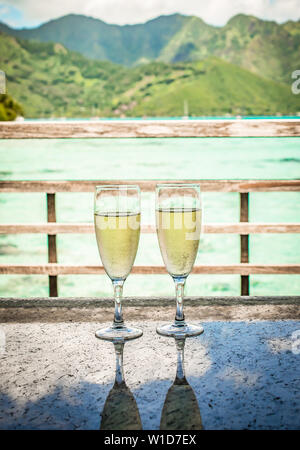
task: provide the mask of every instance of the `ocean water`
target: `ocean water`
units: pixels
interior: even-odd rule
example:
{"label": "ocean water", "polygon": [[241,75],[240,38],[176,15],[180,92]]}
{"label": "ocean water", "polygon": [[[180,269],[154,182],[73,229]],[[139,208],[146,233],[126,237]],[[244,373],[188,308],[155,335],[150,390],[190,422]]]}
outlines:
{"label": "ocean water", "polygon": [[[300,178],[300,138],[166,138],[162,139],[90,139],[30,140],[0,140],[0,178],[6,180],[127,179],[282,179]],[[300,192],[284,193],[250,193],[250,222],[300,222]],[[300,247],[300,236],[295,234],[260,234],[250,236],[250,263],[299,263]],[[37,193],[0,194],[0,223],[46,222],[46,195]],[[47,240],[46,235],[0,235],[0,263],[47,263]],[[239,262],[239,235],[210,235],[202,236],[196,264],[214,263],[218,264]],[[94,235],[58,235],[58,259],[60,263],[101,264]],[[240,295],[240,277],[235,275],[190,275],[187,282],[186,295]],[[83,275],[59,276],[59,296],[111,296],[111,284],[107,276]],[[93,193],[65,193],[57,195],[57,222],[93,222]],[[204,222],[235,222],[239,220],[239,197],[237,193],[203,193]],[[27,297],[48,295],[48,276],[1,275],[0,280],[0,297],[18,296]],[[300,275],[252,275],[250,279],[250,294],[255,295],[295,295],[300,293]],[[170,276],[166,275],[130,275],[124,286],[124,296],[149,296],[172,295],[174,290]],[[156,235],[141,235],[136,264],[162,264]],[[143,223],[154,223],[154,195],[146,192],[142,199],[142,211]]]}

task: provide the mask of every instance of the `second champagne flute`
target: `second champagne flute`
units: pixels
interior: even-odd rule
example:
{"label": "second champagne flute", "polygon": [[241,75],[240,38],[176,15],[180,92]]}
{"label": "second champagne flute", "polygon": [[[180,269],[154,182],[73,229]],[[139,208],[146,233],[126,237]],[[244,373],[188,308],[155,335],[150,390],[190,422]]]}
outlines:
{"label": "second champagne flute", "polygon": [[99,251],[104,268],[112,282],[114,291],[115,307],[114,319],[113,323],[110,327],[98,330],[96,333],[97,338],[113,341],[117,339],[121,339],[128,340],[140,337],[143,334],[141,329],[126,326],[123,320],[122,308],[121,301],[122,297],[123,285],[132,268],[137,252],[140,234],[140,190],[139,186],[133,185],[105,185],[103,186],[96,186],[95,199],[94,217],[96,237]]}
{"label": "second champagne flute", "polygon": [[158,334],[175,337],[180,335],[191,336],[195,336],[203,333],[203,327],[200,325],[192,325],[185,322],[183,311],[183,304],[184,288],[186,279],[193,267],[198,250],[201,228],[202,214],[200,186],[196,184],[158,184],[156,187],[156,226],[159,244],[163,260],[167,270],[174,280],[176,292],[176,309],[175,322],[163,325],[157,328]]}

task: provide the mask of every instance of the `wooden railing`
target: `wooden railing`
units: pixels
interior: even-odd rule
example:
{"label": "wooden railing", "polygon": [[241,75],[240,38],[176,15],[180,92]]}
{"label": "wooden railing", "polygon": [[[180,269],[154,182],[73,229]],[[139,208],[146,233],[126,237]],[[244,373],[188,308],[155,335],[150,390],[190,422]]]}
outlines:
{"label": "wooden railing", "polygon": [[[58,289],[57,276],[69,274],[99,274],[104,273],[103,266],[58,264],[56,235],[60,233],[94,233],[93,223],[56,223],[56,217],[55,194],[61,192],[93,192],[96,184],[138,184],[142,191],[154,191],[157,181],[139,180],[115,180],[111,181],[103,180],[86,180],[82,181],[0,181],[0,193],[42,192],[46,194],[48,223],[18,224],[0,224],[0,234],[43,233],[48,234],[48,263],[31,265],[25,264],[0,264],[0,274],[45,274],[49,276],[49,294],[53,297],[58,297]],[[256,192],[300,191],[300,180],[175,180],[179,182],[199,183],[203,192],[238,192],[240,196],[240,223],[209,223],[204,225],[203,229],[204,233],[240,234],[240,263],[236,264],[218,265],[205,264],[195,266],[193,270],[194,274],[239,274],[241,278],[241,295],[249,295],[249,274],[300,274],[300,264],[250,264],[249,259],[249,235],[255,233],[300,233],[300,223],[248,223],[249,193]],[[164,266],[135,266],[131,273],[140,274],[158,274],[167,273]],[[142,233],[155,233],[155,227],[147,225],[142,227]],[[165,183],[172,182],[168,180],[159,180]]]}
{"label": "wooden railing", "polygon": [[[15,122],[0,122],[0,139],[75,138],[105,138],[204,137],[300,137],[300,119],[260,119],[256,120],[130,120],[115,121],[107,120],[65,122],[61,121]],[[234,233],[240,235],[240,263],[224,265],[199,265],[194,268],[193,273],[204,274],[239,274],[241,278],[241,295],[249,295],[249,274],[300,274],[300,264],[249,264],[249,235],[253,233],[300,233],[300,223],[248,223],[248,215],[249,193],[254,192],[300,191],[300,180],[240,180],[236,181],[222,180],[217,181],[201,180],[176,180],[180,182],[199,182],[203,192],[238,192],[240,196],[240,223],[227,224],[205,224],[203,233]],[[61,274],[89,274],[103,273],[104,269],[100,266],[67,265],[58,263],[56,235],[60,233],[94,233],[93,223],[56,223],[55,194],[59,192],[92,192],[97,184],[111,183],[103,180],[90,181],[0,181],[0,192],[46,192],[48,222],[44,224],[0,224],[0,234],[29,233],[46,233],[48,237],[48,264],[27,265],[5,264],[0,265],[0,274],[47,274],[49,278],[49,288],[50,296],[58,296],[57,276]],[[147,274],[158,274],[165,273],[165,268],[160,266],[135,266],[132,273]],[[129,181],[138,184],[143,191],[153,191],[156,181]],[[153,227],[145,226],[141,232],[151,233],[155,231]],[[113,180],[114,184],[128,183],[128,181]]]}

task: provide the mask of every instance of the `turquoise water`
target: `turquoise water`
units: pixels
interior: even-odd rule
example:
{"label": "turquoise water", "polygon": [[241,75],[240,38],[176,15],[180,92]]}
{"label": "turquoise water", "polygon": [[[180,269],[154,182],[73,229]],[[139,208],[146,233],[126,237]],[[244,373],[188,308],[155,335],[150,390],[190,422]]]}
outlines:
{"label": "turquoise water", "polygon": [[[300,178],[300,138],[165,138],[158,139],[0,140],[0,178],[5,180],[56,179],[223,179],[281,179]],[[250,193],[250,222],[300,222],[299,193]],[[300,241],[299,235],[265,235],[251,235],[250,240],[250,261],[260,263],[299,263]],[[45,194],[0,194],[0,223],[46,222],[46,203]],[[47,246],[46,235],[10,235],[0,237],[0,263],[47,263]],[[58,255],[60,263],[96,264],[100,263],[94,235],[58,235]],[[239,261],[239,237],[234,235],[203,235],[196,263],[234,263]],[[187,281],[186,295],[238,295],[240,291],[240,277],[233,275],[191,275]],[[111,296],[110,282],[106,276],[59,276],[59,295],[64,296]],[[93,194],[66,193],[57,195],[57,220],[63,222],[85,222],[93,220]],[[204,222],[235,222],[239,220],[239,198],[237,193],[204,193]],[[254,275],[250,278],[252,295],[267,294],[274,295],[287,294],[300,294],[300,275]],[[25,296],[48,295],[48,281],[46,276],[1,276],[0,277],[0,296]],[[146,296],[171,295],[173,291],[172,281],[167,274],[158,276],[130,275],[125,284],[124,295],[141,295]],[[141,235],[136,264],[162,264],[156,235]],[[154,223],[153,194],[143,194],[143,223]]]}
{"label": "turquoise water", "polygon": [[[102,118],[98,117],[94,118],[60,118],[62,119],[56,118],[54,119],[55,121],[60,120],[65,122],[76,121],[105,121],[109,120],[116,121],[135,121],[140,120],[144,121],[161,120],[199,120],[245,120],[266,119],[274,119],[278,120],[295,119],[299,119],[299,115],[295,116],[294,115],[288,116],[279,116],[277,115],[273,116],[269,115],[265,116],[232,116],[229,115],[225,116],[198,116],[200,117],[192,116],[185,117],[179,116],[169,117],[159,116],[143,118],[139,117],[128,117],[124,118],[108,117]],[[53,121],[53,118],[45,118],[41,119],[37,118],[29,118],[24,121],[27,122]]]}

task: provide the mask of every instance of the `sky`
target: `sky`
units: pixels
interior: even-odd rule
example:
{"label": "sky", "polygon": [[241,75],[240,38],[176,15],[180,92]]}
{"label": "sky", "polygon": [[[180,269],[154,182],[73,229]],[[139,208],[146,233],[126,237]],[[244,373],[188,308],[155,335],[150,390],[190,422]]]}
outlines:
{"label": "sky", "polygon": [[290,20],[298,20],[300,16],[300,0],[171,0],[50,0],[0,0],[0,21],[16,28],[37,26],[44,22],[70,13],[81,14],[94,17],[109,23],[113,23],[122,25],[127,24],[142,23],[161,15],[180,13],[187,15],[194,15],[200,17],[206,22],[213,25],[222,26],[233,16],[240,13],[254,15],[262,19],[274,20],[280,23]]}

